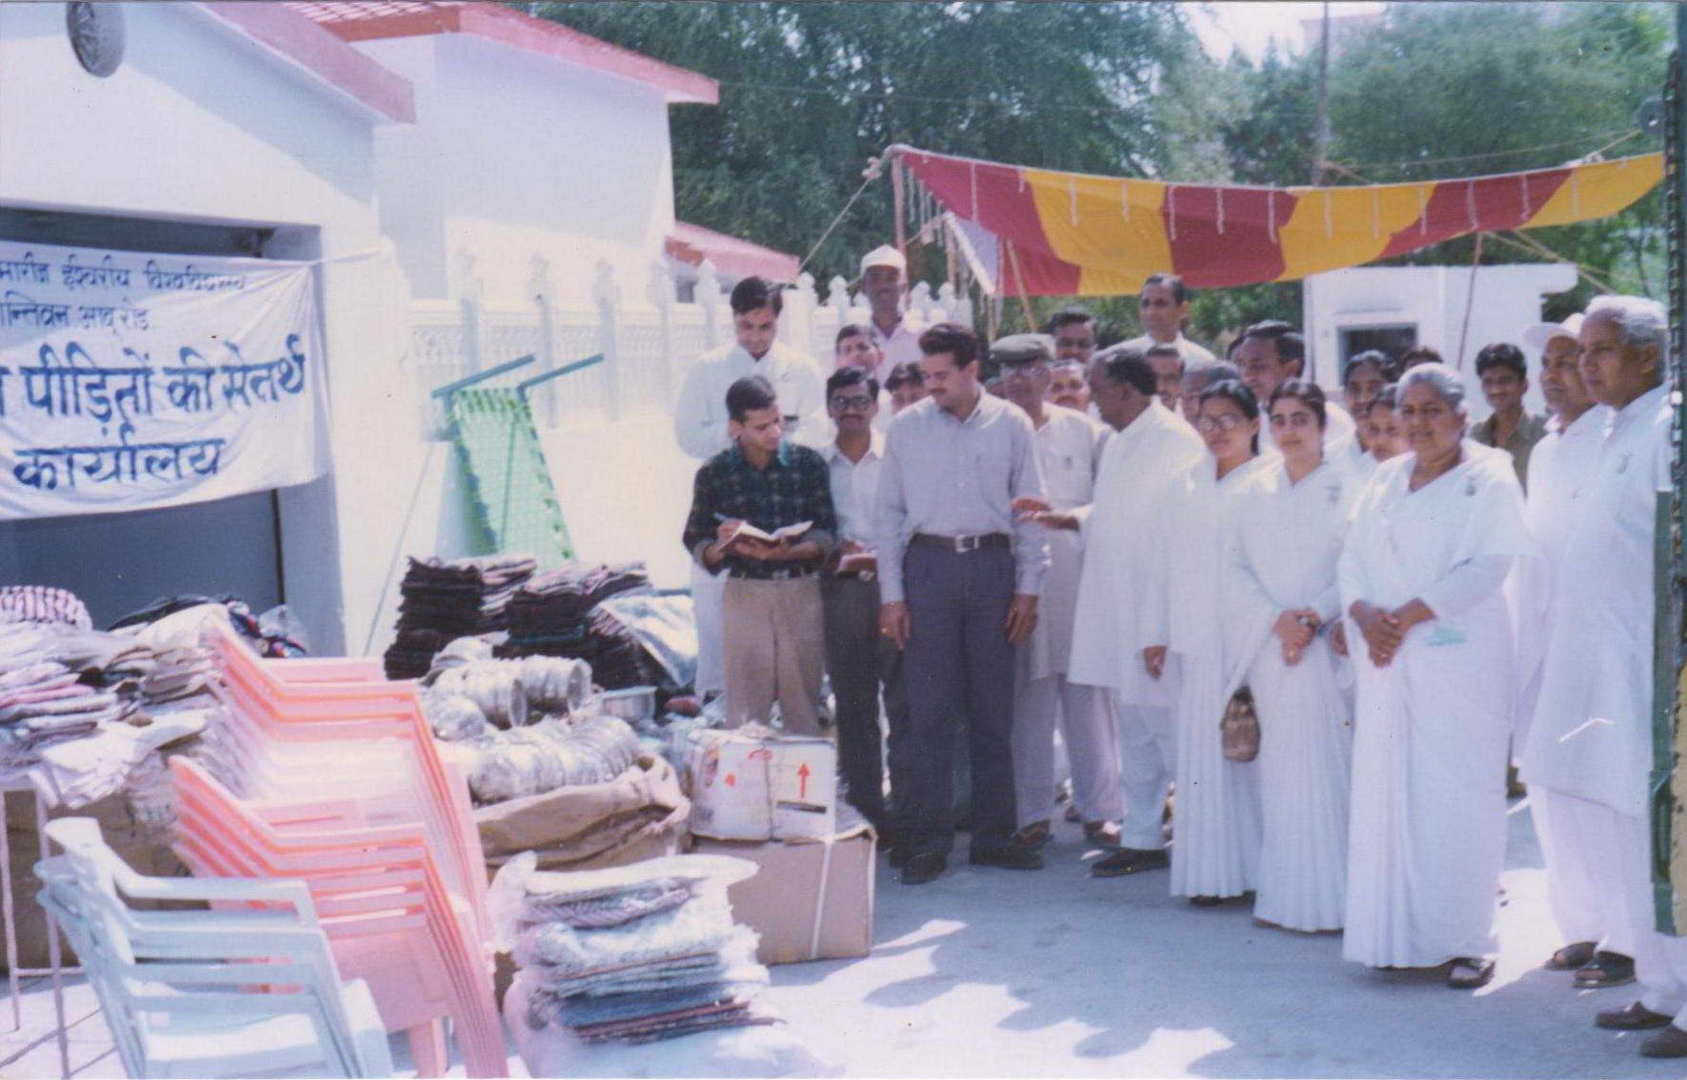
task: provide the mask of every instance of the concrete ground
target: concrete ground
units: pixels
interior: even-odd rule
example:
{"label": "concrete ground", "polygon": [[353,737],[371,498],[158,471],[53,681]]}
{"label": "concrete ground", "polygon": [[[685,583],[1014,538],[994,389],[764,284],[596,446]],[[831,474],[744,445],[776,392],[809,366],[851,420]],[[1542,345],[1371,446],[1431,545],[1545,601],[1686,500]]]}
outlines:
{"label": "concrete ground", "polygon": [[[1166,895],[1166,872],[1093,880],[1077,826],[1060,824],[1044,871],[1031,873],[966,868],[963,836],[951,871],[927,887],[902,886],[880,856],[876,946],[869,958],[776,967],[768,999],[789,1021],[780,1038],[800,1043],[839,1074],[850,1076],[1555,1077],[1675,1077],[1687,1072],[1687,1061],[1653,1061],[1636,1056],[1640,1035],[1599,1031],[1591,1023],[1594,1012],[1633,1001],[1635,988],[1575,992],[1567,976],[1538,967],[1557,943],[1544,898],[1541,864],[1525,801],[1511,803],[1511,834],[1499,916],[1501,952],[1497,979],[1481,992],[1458,992],[1422,975],[1371,971],[1340,960],[1340,936],[1298,934],[1256,926],[1243,906],[1199,910]],[[47,982],[37,978],[26,993],[24,1027],[13,1031],[9,1005],[0,1001],[0,1077],[47,1077],[59,1074]],[[634,1077],[702,1073],[714,1036],[694,1036],[646,1047],[598,1049],[570,1062],[570,1072]],[[72,1067],[78,1077],[120,1075],[120,1067],[90,993],[80,982],[72,986]],[[401,1072],[409,1065],[400,1039],[393,1044]],[[512,1044],[512,1070],[523,1074]]]}
{"label": "concrete ground", "polygon": [[1635,987],[1576,992],[1565,974],[1539,968],[1559,942],[1545,902],[1542,863],[1524,799],[1510,804],[1510,841],[1498,920],[1501,949],[1497,977],[1481,992],[1459,992],[1418,974],[1372,971],[1340,959],[1340,935],[1306,935],[1256,926],[1244,906],[1197,909],[1167,895],[1167,872],[1099,880],[1089,877],[1079,827],[1060,825],[1044,871],[973,870],[952,857],[952,870],[929,886],[903,887],[880,858],[877,946],[867,961],[820,963],[775,969],[776,1001],[813,1050],[854,1076],[1553,1077],[1680,1077],[1687,1063],[1638,1058],[1640,1036],[1594,1029],[1593,1013],[1634,1000]]}

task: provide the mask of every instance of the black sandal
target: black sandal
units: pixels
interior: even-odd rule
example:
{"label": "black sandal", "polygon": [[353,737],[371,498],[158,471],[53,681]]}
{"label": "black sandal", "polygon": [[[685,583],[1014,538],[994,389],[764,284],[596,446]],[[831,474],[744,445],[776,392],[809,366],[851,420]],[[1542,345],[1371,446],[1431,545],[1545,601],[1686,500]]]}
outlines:
{"label": "black sandal", "polygon": [[1496,965],[1493,958],[1458,957],[1451,960],[1446,984],[1453,989],[1476,989],[1488,984],[1494,976]]}

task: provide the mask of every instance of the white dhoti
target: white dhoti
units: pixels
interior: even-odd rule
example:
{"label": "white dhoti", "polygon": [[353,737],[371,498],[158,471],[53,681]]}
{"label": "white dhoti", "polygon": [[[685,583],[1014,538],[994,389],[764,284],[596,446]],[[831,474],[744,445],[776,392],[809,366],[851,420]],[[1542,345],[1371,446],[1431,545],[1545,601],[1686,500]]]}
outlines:
{"label": "white dhoti", "polygon": [[1175,777],[1177,764],[1177,731],[1173,711],[1170,707],[1127,704],[1120,702],[1116,704],[1120,758],[1120,775],[1124,809],[1121,843],[1124,847],[1142,850],[1157,850],[1163,846],[1163,812],[1168,789]]}
{"label": "white dhoti", "polygon": [[1620,836],[1612,854],[1622,881],[1605,880],[1601,885],[1621,898],[1625,925],[1630,928],[1636,977],[1642,988],[1640,1003],[1651,1011],[1672,1016],[1676,1027],[1687,1028],[1687,939],[1660,934],[1655,927],[1655,894],[1651,877],[1651,832],[1647,818],[1611,812],[1611,818]]}
{"label": "white dhoti", "polygon": [[1536,784],[1529,788],[1530,812],[1545,860],[1549,906],[1565,943],[1596,942],[1600,949],[1633,957],[1633,930],[1618,866],[1633,819],[1599,803]]}
{"label": "white dhoti", "polygon": [[1119,753],[1109,694],[1105,689],[1069,682],[1062,674],[1036,679],[1020,678],[1015,685],[1013,751],[1019,826],[1052,818],[1057,785],[1054,732],[1058,722],[1072,773],[1074,805],[1085,822],[1117,820],[1123,813],[1118,776]]}
{"label": "white dhoti", "polygon": [[699,645],[695,690],[698,695],[725,691],[725,677],[723,639],[725,574],[710,574],[693,560],[691,567],[691,588]]}

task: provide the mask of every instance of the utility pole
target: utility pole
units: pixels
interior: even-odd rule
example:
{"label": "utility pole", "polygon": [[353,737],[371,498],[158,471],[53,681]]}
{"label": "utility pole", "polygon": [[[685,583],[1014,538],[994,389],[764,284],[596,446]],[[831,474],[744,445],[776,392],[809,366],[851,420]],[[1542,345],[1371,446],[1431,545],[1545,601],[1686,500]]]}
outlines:
{"label": "utility pole", "polygon": [[1330,46],[1330,3],[1326,0],[1322,5],[1321,36],[1317,98],[1315,150],[1311,182],[1315,187],[1323,183],[1331,133],[1328,114],[1328,77]]}

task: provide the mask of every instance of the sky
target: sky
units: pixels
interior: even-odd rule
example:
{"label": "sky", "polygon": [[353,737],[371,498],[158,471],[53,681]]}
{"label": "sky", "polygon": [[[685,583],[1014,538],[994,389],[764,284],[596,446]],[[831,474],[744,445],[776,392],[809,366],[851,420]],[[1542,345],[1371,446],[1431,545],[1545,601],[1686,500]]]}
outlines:
{"label": "sky", "polygon": [[[1292,52],[1301,52],[1304,41],[1301,20],[1321,18],[1323,4],[1314,0],[1303,2],[1257,2],[1241,2],[1189,3],[1191,22],[1208,54],[1221,61],[1227,58],[1233,48],[1238,48],[1257,62],[1273,37]],[[1332,15],[1379,12],[1385,6],[1379,2],[1338,2],[1330,4]]]}

